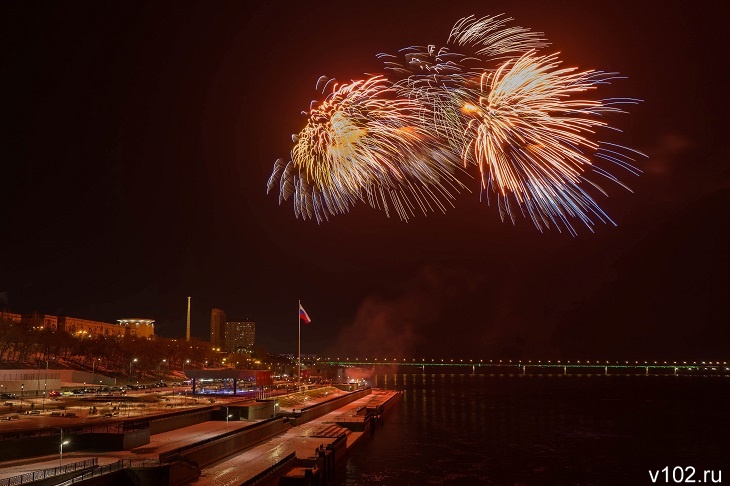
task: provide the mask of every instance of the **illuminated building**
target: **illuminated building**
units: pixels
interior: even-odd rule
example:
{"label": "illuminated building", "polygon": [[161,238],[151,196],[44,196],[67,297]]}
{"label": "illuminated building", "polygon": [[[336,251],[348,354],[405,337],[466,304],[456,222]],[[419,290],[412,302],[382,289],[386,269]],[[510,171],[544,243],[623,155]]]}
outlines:
{"label": "illuminated building", "polygon": [[240,352],[245,351],[252,352],[255,341],[255,330],[256,324],[252,321],[233,321],[225,323],[225,336],[224,349],[229,352]]}
{"label": "illuminated building", "polygon": [[10,313],[10,312],[3,310],[4,311],[0,311],[0,320],[3,320],[15,323],[20,323],[22,319],[21,315],[19,314]]}
{"label": "illuminated building", "polygon": [[65,316],[59,318],[59,329],[75,337],[89,337],[104,336],[123,337],[125,333],[125,328],[115,324]]}
{"label": "illuminated building", "polygon": [[34,314],[26,315],[22,316],[21,322],[30,324],[34,329],[44,329],[57,330],[59,326],[59,319],[57,316],[44,314],[32,313]]}
{"label": "illuminated building", "polygon": [[131,318],[125,319],[118,319],[119,325],[126,327],[124,331],[132,336],[143,338],[154,338],[154,320],[149,319]]}
{"label": "illuminated building", "polygon": [[211,345],[215,348],[223,346],[224,339],[226,316],[224,311],[214,307],[211,311],[210,338]]}
{"label": "illuminated building", "polygon": [[95,337],[99,336],[122,337],[129,335],[134,337],[149,338],[154,338],[154,321],[147,319],[122,319],[118,320],[119,324],[109,323],[65,316],[58,317],[58,328],[75,337]]}

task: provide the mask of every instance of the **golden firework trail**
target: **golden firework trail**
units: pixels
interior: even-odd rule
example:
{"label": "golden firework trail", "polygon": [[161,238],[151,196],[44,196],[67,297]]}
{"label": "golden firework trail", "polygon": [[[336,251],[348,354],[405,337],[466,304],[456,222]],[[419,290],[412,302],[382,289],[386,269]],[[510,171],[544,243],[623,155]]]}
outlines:
{"label": "golden firework trail", "polygon": [[420,123],[428,108],[412,100],[397,98],[390,82],[378,75],[367,79],[332,87],[332,91],[322,102],[310,109],[306,126],[294,139],[295,143],[289,162],[279,158],[269,180],[268,191],[279,185],[280,203],[292,196],[297,217],[323,220],[332,215],[346,213],[358,201],[365,202],[388,213],[393,209],[403,221],[414,215],[417,210],[424,213],[436,210],[445,211],[445,204],[452,204],[453,194],[464,187],[454,174],[460,171],[458,158],[441,150],[440,142]]}
{"label": "golden firework trail", "polygon": [[[598,129],[609,128],[604,116],[614,113],[624,113],[620,106],[639,102],[631,99],[590,100],[582,96],[615,78],[617,74],[598,71],[578,72],[576,68],[561,68],[556,54],[542,56],[528,53],[518,58],[506,61],[496,71],[483,73],[478,87],[463,89],[453,93],[453,104],[459,106],[467,121],[463,132],[466,140],[462,154],[463,164],[475,163],[480,169],[482,188],[496,194],[501,217],[509,216],[514,221],[517,212],[529,217],[538,229],[554,226],[575,233],[571,220],[577,218],[591,229],[595,221],[613,222],[584,189],[586,184],[604,192],[599,186],[585,178],[585,173],[594,167],[593,158],[602,158],[636,173],[632,163],[637,152],[619,146],[603,147],[591,139]],[[594,171],[621,185],[617,178],[600,168]],[[458,127],[464,123],[456,119]]]}
{"label": "golden firework trail", "polygon": [[295,138],[290,160],[278,159],[268,185],[269,192],[278,185],[280,202],[293,198],[296,217],[320,220],[346,212],[359,201],[384,210],[388,216],[393,209],[403,221],[419,212],[444,211],[464,185],[460,181],[471,167],[478,167],[482,193],[496,201],[500,217],[515,223],[518,215],[529,218],[540,231],[553,227],[576,235],[575,220],[592,230],[596,222],[614,223],[593,198],[593,193],[607,194],[590,176],[595,174],[627,188],[615,176],[595,162],[604,161],[638,175],[634,159],[645,155],[622,146],[594,140],[600,130],[613,129],[607,122],[611,115],[625,113],[622,107],[640,102],[631,98],[590,99],[589,94],[618,77],[617,73],[561,67],[558,54],[538,55],[538,50],[548,46],[543,34],[508,24],[513,20],[499,15],[490,17],[464,17],[455,24],[444,46],[413,46],[400,50],[397,55],[380,54],[389,77],[377,76],[334,87],[322,102],[310,109],[306,126]]}

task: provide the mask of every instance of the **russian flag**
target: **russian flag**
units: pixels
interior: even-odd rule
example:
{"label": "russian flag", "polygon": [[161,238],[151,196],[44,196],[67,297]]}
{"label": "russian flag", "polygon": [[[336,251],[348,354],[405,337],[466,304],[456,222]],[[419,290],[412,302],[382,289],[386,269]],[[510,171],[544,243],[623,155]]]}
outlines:
{"label": "russian flag", "polygon": [[311,318],[309,317],[307,313],[304,309],[300,303],[299,308],[299,318],[305,321],[305,323],[309,323],[311,322]]}

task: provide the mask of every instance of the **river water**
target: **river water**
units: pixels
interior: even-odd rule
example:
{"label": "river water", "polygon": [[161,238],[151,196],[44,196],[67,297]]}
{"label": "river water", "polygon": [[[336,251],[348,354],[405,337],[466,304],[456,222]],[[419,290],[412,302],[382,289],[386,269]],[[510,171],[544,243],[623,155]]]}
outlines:
{"label": "river water", "polygon": [[622,485],[667,484],[712,483],[712,478],[730,484],[730,377],[663,376],[417,374],[382,374],[371,377],[371,386],[404,391],[402,399],[385,418],[385,423],[349,454],[345,467],[340,469],[335,484],[340,485]]}

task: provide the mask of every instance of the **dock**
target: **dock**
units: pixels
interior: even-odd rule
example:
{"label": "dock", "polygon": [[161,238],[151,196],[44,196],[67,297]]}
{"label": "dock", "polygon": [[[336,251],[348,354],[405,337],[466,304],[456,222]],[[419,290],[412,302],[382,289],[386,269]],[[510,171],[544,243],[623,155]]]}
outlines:
{"label": "dock", "polygon": [[[401,395],[397,391],[373,390],[369,394],[321,416],[292,427],[284,433],[270,438],[240,453],[229,456],[202,468],[200,477],[187,484],[199,486],[233,486],[253,484],[309,484],[318,477],[332,477],[336,466],[358,442],[382,422],[382,417]],[[302,416],[308,411],[303,409]]]}

